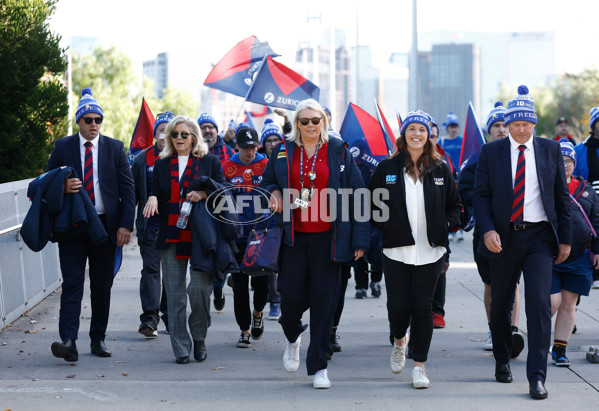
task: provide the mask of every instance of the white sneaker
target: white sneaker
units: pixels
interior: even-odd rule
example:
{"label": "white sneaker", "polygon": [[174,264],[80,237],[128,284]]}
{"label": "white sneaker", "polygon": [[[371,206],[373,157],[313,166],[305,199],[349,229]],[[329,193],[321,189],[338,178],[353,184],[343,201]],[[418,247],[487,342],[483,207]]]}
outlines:
{"label": "white sneaker", "polygon": [[599,289],[599,280],[595,281],[594,280],[591,284],[591,288],[594,289]]}
{"label": "white sneaker", "polygon": [[286,345],[283,358],[284,368],[285,366],[286,371],[291,373],[296,372],[299,367],[300,363],[300,352],[301,334],[294,343],[286,341]]}
{"label": "white sneaker", "polygon": [[458,230],[455,235],[455,239],[458,241],[462,241],[464,240],[463,236],[463,232],[462,230]]}
{"label": "white sneaker", "polygon": [[406,350],[409,340],[409,334],[406,333],[406,342],[404,346],[398,346],[395,341],[394,344],[391,355],[390,361],[390,365],[391,371],[395,374],[399,374],[404,368],[406,364]]}
{"label": "white sneaker", "polygon": [[493,344],[491,331],[489,331],[488,334],[487,339],[484,345],[484,350],[488,351],[492,351],[493,349]]}
{"label": "white sneaker", "polygon": [[430,383],[430,382],[426,375],[424,370],[420,367],[414,367],[412,373],[412,374],[413,387],[418,389],[423,388],[428,388]]}
{"label": "white sneaker", "polygon": [[313,386],[317,389],[326,389],[330,388],[331,384],[331,383],[328,377],[327,370],[328,369],[323,369],[317,371],[314,376]]}

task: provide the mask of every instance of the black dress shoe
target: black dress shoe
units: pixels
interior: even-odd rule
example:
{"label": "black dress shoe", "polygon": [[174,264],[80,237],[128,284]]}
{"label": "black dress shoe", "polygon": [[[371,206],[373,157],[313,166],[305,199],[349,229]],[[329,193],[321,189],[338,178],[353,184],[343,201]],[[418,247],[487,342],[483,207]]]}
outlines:
{"label": "black dress shoe", "polygon": [[548,397],[548,393],[542,381],[535,381],[537,382],[530,383],[529,388],[530,386],[530,397],[534,399],[545,399]]}
{"label": "black dress shoe", "polygon": [[200,362],[206,360],[207,356],[207,351],[206,349],[204,340],[200,340],[198,341],[194,340],[194,356],[195,360],[200,361]]}
{"label": "black dress shoe", "polygon": [[78,361],[78,352],[75,341],[76,340],[66,339],[62,343],[58,342],[54,342],[51,346],[51,350],[54,356],[58,358],[62,358],[68,362],[74,362]]}
{"label": "black dress shoe", "polygon": [[512,375],[509,364],[503,364],[497,363],[496,366],[495,373],[496,381],[502,383],[511,383],[513,380]]}
{"label": "black dress shoe", "polygon": [[177,357],[176,359],[176,363],[179,364],[189,364],[190,361],[189,356],[186,356],[182,357]]}
{"label": "black dress shoe", "polygon": [[112,353],[108,350],[107,349],[104,342],[102,341],[92,341],[90,345],[91,351],[91,353],[97,356],[102,357],[111,357]]}

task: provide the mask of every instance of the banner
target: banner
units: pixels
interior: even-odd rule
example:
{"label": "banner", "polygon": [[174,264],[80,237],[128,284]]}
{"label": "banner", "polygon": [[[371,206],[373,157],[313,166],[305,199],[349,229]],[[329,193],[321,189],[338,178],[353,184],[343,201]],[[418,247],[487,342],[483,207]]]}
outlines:
{"label": "banner", "polygon": [[133,159],[138,152],[153,145],[153,129],[155,121],[154,117],[145,100],[145,98],[142,98],[142,104],[136,125],[132,137],[129,150],[128,151],[128,161],[131,166]]}
{"label": "banner", "polygon": [[483,133],[479,126],[476,115],[470,101],[466,118],[459,162],[457,166],[459,173],[470,159],[477,158],[482,146],[486,141]]}

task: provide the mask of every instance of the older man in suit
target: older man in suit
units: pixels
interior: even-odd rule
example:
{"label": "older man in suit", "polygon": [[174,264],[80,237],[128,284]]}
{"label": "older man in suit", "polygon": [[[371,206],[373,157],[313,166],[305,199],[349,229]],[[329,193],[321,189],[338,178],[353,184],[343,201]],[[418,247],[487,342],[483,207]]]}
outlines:
{"label": "older man in suit", "polygon": [[569,256],[571,241],[571,223],[570,202],[559,144],[552,140],[532,137],[537,119],[533,99],[526,86],[519,86],[518,91],[519,95],[509,102],[505,118],[510,134],[508,138],[497,140],[483,145],[479,158],[474,189],[473,203],[475,218],[483,236],[478,252],[491,260],[491,326],[494,354],[496,362],[495,376],[498,382],[509,383],[513,381],[509,363],[511,352],[511,328],[510,317],[517,279],[522,269],[525,286],[525,297],[529,346],[527,362],[527,375],[531,397],[537,399],[547,398],[547,392],[544,386],[551,332],[550,294],[552,262],[559,264]]}
{"label": "older man in suit", "polygon": [[77,341],[85,277],[86,262],[89,261],[89,271],[91,298],[90,348],[93,355],[110,358],[111,354],[104,343],[109,314],[111,289],[114,276],[116,247],[129,243],[134,220],[135,202],[134,184],[122,142],[100,134],[100,130],[103,119],[103,110],[87,87],[83,92],[76,114],[76,121],[79,127],[77,134],[57,140],[47,166],[46,171],[65,166],[73,167],[78,175],[71,175],[65,182],[64,194],[78,193],[80,189],[86,190],[108,234],[108,241],[95,245],[86,233],[73,240],[59,241],[59,257],[63,279],[59,323],[60,342],[54,342],[51,347],[53,355],[71,362],[78,361]]}

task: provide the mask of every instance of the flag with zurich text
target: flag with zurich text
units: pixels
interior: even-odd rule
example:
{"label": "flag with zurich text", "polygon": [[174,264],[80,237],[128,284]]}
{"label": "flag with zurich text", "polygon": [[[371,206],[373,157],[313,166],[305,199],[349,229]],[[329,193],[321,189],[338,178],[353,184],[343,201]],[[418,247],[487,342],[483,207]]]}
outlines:
{"label": "flag with zurich text", "polygon": [[131,166],[133,159],[138,152],[153,145],[153,129],[155,121],[154,117],[144,98],[142,98],[142,103],[136,125],[133,133],[128,152],[128,161]]}
{"label": "flag with zurich text", "polygon": [[252,102],[272,107],[277,107],[291,110],[295,110],[300,101],[311,98],[318,101],[321,89],[300,74],[279,62],[274,61],[270,56],[266,56],[246,96],[246,100]]}
{"label": "flag with zurich text", "polygon": [[460,172],[468,162],[477,159],[483,144],[486,142],[484,135],[478,123],[478,121],[471,102],[470,101],[465,123],[461,150],[458,168],[458,172]]}
{"label": "flag with zurich text", "polygon": [[349,144],[349,150],[357,164],[364,166],[373,171],[381,160],[387,157],[392,151],[392,147],[389,146],[381,125],[377,119],[361,108],[353,103],[349,103],[344,116],[339,132],[344,140]]}
{"label": "flag with zurich text", "polygon": [[256,36],[251,36],[236,44],[212,69],[205,81],[203,85],[242,97],[245,97],[266,55],[274,57],[280,56],[272,50],[267,42],[260,42]]}

